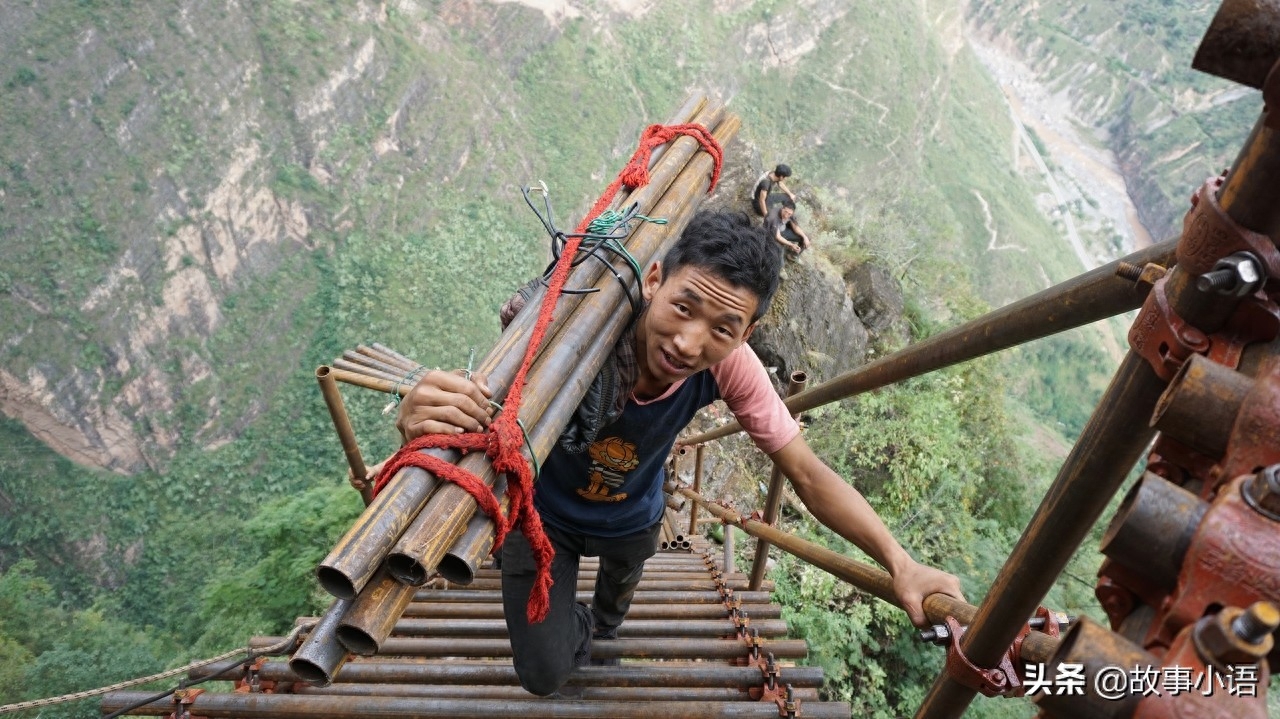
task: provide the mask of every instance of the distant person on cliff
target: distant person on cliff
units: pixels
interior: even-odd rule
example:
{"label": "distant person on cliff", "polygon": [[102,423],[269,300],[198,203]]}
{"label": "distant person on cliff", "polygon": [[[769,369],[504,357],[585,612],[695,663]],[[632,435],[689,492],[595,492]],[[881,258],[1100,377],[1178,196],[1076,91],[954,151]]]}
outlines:
{"label": "distant person on cliff", "polygon": [[795,218],[795,204],[792,200],[788,199],[771,208],[765,221],[765,230],[772,239],[786,250],[788,259],[796,260],[802,252],[811,246],[811,242],[808,236],[799,226]]}
{"label": "distant person on cliff", "polygon": [[752,204],[756,214],[762,217],[767,216],[772,197],[777,191],[783,194],[794,203],[795,199],[794,195],[786,186],[783,181],[792,174],[791,168],[785,164],[778,164],[773,170],[763,174],[755,185]]}
{"label": "distant person on cliff", "polygon": [[[553,550],[549,610],[541,623],[529,623],[526,608],[538,574],[531,544],[545,540],[513,528],[500,549],[504,610],[516,673],[525,690],[544,697],[558,693],[575,669],[590,662],[593,641],[613,640],[634,597],[646,560],[655,554],[664,511],[663,466],[678,435],[698,410],[722,398],[758,447],[770,456],[816,519],[862,549],[890,572],[894,595],[917,627],[926,623],[922,600],[935,592],[962,599],[958,578],[913,560],[860,493],[812,452],[761,362],[746,342],[767,310],[779,284],[781,252],[761,228],[752,226],[745,213],[699,212],[664,258],[649,265],[640,284],[645,304],[585,396],[575,418],[546,458],[534,490],[534,505]],[[436,370],[427,373],[401,402],[396,425],[407,442],[426,433],[482,432],[491,421],[491,392],[484,377]],[[592,604],[575,601],[580,556],[600,556]],[[520,309],[510,305],[502,313],[513,316]]]}

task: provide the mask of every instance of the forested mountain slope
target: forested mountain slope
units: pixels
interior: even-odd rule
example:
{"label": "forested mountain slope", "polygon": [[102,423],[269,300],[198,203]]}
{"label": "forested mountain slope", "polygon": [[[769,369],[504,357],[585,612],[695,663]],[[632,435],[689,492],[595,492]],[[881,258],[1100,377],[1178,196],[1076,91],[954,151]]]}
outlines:
{"label": "forested mountain slope", "polygon": [[[969,45],[967,31],[1033,56],[1040,45],[1058,48],[1032,5],[941,0],[889,4],[859,0],[762,0],[494,2],[475,0],[313,2],[21,0],[0,9],[0,523],[0,701],[82,687],[231,647],[254,632],[275,631],[318,605],[310,569],[359,508],[312,378],[312,369],[359,342],[382,341],[431,366],[456,366],[497,337],[496,307],[547,260],[545,232],[520,199],[519,186],[546,181],[560,224],[572,223],[629,156],[644,125],[664,119],[692,89],[719,94],[744,118],[743,137],[758,168],[784,160],[795,168],[803,215],[823,254],[842,267],[873,261],[904,281],[916,337],[1078,274],[1084,268],[1042,205],[1043,176],[1019,157],[1006,99]],[[885,478],[923,477],[919,486],[888,486],[889,513],[918,536],[925,557],[954,563],[979,593],[1026,506],[1021,489],[1046,473],[1042,443],[1021,454],[1006,452],[1017,432],[1002,403],[1006,391],[1029,402],[1037,420],[1077,429],[1109,367],[1096,339],[1076,333],[995,362],[930,380],[830,416],[823,445],[831,461],[879,489]],[[1181,170],[1194,175],[1240,141],[1205,118],[1183,160],[1154,163],[1170,150],[1118,142],[1126,174],[1162,190],[1136,192],[1138,211],[1157,235],[1181,214]],[[1171,39],[1158,56],[1118,59],[1182,111],[1231,96],[1181,72],[1191,54]],[[1156,121],[1121,102],[1092,85],[1077,99],[1081,120],[1125,138]],[[855,654],[925,676],[930,659],[864,631],[824,655],[843,664]],[[367,455],[385,454],[396,443],[381,398],[357,394],[348,401]],[[884,685],[885,670],[876,662],[838,688],[879,686],[875,710],[910,704],[910,691]],[[944,488],[956,495],[964,521],[909,511]],[[1073,4],[1073,24],[1113,17],[1110,3]],[[851,597],[850,617],[901,624]],[[1004,482],[1010,494],[975,499],[983,480]],[[1075,84],[1044,61],[1044,78],[1074,89]],[[1179,42],[1191,44],[1203,29],[1188,19]]]}

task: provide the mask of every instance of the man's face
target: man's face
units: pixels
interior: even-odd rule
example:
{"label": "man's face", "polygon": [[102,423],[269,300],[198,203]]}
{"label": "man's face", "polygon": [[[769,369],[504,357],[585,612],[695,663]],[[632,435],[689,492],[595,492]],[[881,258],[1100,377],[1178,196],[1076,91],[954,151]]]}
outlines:
{"label": "man's face", "polygon": [[648,310],[637,325],[637,339],[641,378],[650,380],[659,385],[668,385],[709,367],[724,359],[750,336],[757,324],[751,320],[760,301],[753,291],[732,284],[706,269],[686,265],[664,279],[660,263],[654,263],[645,274],[642,293],[649,304]]}
{"label": "man's face", "polygon": [[792,209],[784,206],[779,209],[779,215],[780,219],[784,222],[788,220],[793,216],[794,212]]}

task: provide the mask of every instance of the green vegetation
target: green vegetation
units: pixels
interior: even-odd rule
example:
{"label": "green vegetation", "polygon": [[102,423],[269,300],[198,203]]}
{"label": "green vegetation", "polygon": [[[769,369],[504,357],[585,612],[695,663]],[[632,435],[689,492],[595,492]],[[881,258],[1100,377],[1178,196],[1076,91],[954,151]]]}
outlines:
{"label": "green vegetation", "polygon": [[[917,4],[843,3],[820,21],[782,3],[760,0],[718,13],[710,0],[656,3],[644,16],[599,27],[584,17],[549,28],[540,12],[515,4],[373,8],[341,2],[249,4],[94,3],[57,0],[1,10],[0,98],[0,367],[20,381],[42,376],[62,417],[110,408],[130,423],[151,468],[128,476],[77,466],[52,452],[11,419],[0,426],[0,702],[72,691],[228,650],[255,633],[276,633],[328,604],[311,578],[314,566],[360,509],[311,372],[357,342],[381,341],[430,366],[457,366],[496,340],[499,303],[546,262],[546,237],[519,197],[519,185],[547,181],[560,227],[570,225],[626,160],[643,126],[663,119],[691,87],[723,92],[764,164],[789,161],[822,250],[843,264],[872,258],[904,278],[917,339],[1073,275],[1076,263],[1042,215],[1008,154],[1011,128],[1001,93],[959,41],[960,8],[953,0]],[[892,388],[821,412],[809,436],[825,457],[858,484],[917,555],[960,573],[975,600],[999,567],[1053,466],[1018,428],[1036,421],[1077,432],[1110,368],[1085,336],[1074,334]],[[779,593],[832,679],[831,691],[872,716],[898,716],[918,703],[941,654],[914,642],[901,614],[840,587],[813,569],[783,561]],[[381,395],[349,389],[345,398],[367,459],[381,459],[398,444]],[[813,49],[778,64],[764,36],[775,29],[813,42]],[[1076,580],[1054,590],[1059,606],[1086,611],[1088,587]],[[1079,13],[1039,31],[1065,49]],[[805,536],[848,549],[807,519],[790,519]],[[1113,62],[1115,72],[1151,76],[1133,57]],[[1005,716],[1026,705],[985,703],[980,716]],[[1151,98],[1137,92],[1133,106],[1157,107],[1177,83]],[[1205,133],[1221,130],[1197,114]]]}

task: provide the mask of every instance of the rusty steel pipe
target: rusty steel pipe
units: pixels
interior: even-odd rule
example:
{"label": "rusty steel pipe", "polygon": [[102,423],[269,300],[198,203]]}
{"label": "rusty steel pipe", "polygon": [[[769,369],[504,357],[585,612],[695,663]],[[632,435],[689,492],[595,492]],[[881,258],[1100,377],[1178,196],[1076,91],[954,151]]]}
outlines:
{"label": "rusty steel pipe", "polygon": [[1153,413],[1151,424],[1156,429],[1181,443],[1214,459],[1221,459],[1225,453],[1235,420],[1254,383],[1253,378],[1197,354],[1191,356],[1174,377],[1161,397]]}
{"label": "rusty steel pipe", "polygon": [[367,365],[340,358],[331,361],[331,367],[348,372],[364,375],[371,378],[393,382],[400,382],[412,386],[404,376],[383,371]]}
{"label": "rusty steel pipe", "polygon": [[[582,303],[574,318],[575,327],[562,333],[534,364],[520,416],[530,431],[533,452],[544,460],[630,319],[627,313],[617,311],[624,301],[622,288],[611,279],[603,279],[594,301]],[[389,570],[403,582],[418,583],[435,568],[451,544],[443,538],[458,525],[465,525],[476,511],[476,501],[462,489],[451,485],[432,498],[422,514],[395,544],[387,559]],[[666,226],[645,223],[633,233],[627,248],[638,258],[652,258],[675,241],[691,218],[698,201],[706,192],[713,160],[705,153],[697,153],[653,209],[653,213],[669,218]],[[477,474],[489,486],[496,478],[487,457],[474,452],[459,465]],[[735,136],[741,121],[730,115],[715,129],[714,136],[723,145]],[[569,378],[564,377],[566,366],[574,368]],[[594,352],[587,356],[582,349],[589,346]]]}
{"label": "rusty steel pipe", "polygon": [[[723,557],[723,570],[724,574],[729,575],[736,573],[735,560],[735,538],[733,525],[725,525],[724,530]],[[749,589],[760,589],[759,585],[753,586],[748,586]]]}
{"label": "rusty steel pipe", "polygon": [[[775,464],[772,469],[763,514],[763,522],[771,525],[776,522],[781,502],[784,476]],[[768,558],[769,543],[759,538],[757,542],[751,572],[751,589],[758,589],[763,579]],[[788,399],[806,390],[808,380],[807,372],[795,371],[790,375],[787,391]]]}
{"label": "rusty steel pipe", "polygon": [[413,599],[417,588],[399,583],[384,568],[370,581],[353,602],[336,627],[336,637],[347,649],[356,654],[368,656],[378,653],[380,647],[390,634],[405,609]]}
{"label": "rusty steel pipe", "polygon": [[[252,693],[203,693],[195,697],[189,708],[192,715],[214,718],[251,716],[257,719],[298,719],[304,717],[326,717],[330,719],[401,719],[408,717],[457,719],[472,716],[499,719],[563,719],[607,716],[616,719],[704,719],[710,715],[730,719],[776,719],[779,715],[777,705],[771,702],[591,701],[540,698],[532,695],[525,701],[497,700],[457,700],[401,697],[353,697]],[[851,710],[848,703],[808,702],[804,704],[805,719],[848,719]],[[145,692],[114,692],[103,697],[99,707],[104,714],[144,700],[150,695]],[[142,705],[134,714],[165,716],[175,711],[171,700],[160,700]]]}
{"label": "rusty steel pipe", "polygon": [[[1142,305],[1148,291],[1137,289],[1132,281],[1114,275],[1121,262],[1144,266],[1147,262],[1167,265],[1173,261],[1174,239],[1141,250],[1047,289],[838,376],[787,399],[786,405],[795,414],[888,385],[1135,309]],[[682,440],[691,445],[725,437],[743,430],[739,423],[732,422],[722,427]]]}
{"label": "rusty steel pipe", "polygon": [[[325,590],[338,597],[351,598],[366,584],[384,558],[404,533],[405,529],[427,504],[438,485],[436,479],[424,470],[411,467],[402,471],[371,505],[317,568],[317,576]],[[478,371],[486,375],[495,400],[501,402],[510,382],[521,362],[536,316],[540,292],[513,321],[480,365]],[[689,165],[705,166],[711,161],[699,162],[696,141],[685,137],[674,142],[671,148],[654,167],[649,184],[630,193],[628,200],[641,201],[641,210],[653,214],[651,207]],[[565,295],[554,322],[548,327],[541,354],[558,343],[556,338],[580,303],[583,295]],[[598,263],[583,263],[571,276],[571,287],[589,285],[605,273]],[[723,107],[702,108],[697,119],[722,125]],[[474,513],[475,501],[463,493],[461,518],[463,524]],[[456,464],[460,455],[456,451],[427,450],[430,454]],[[396,383],[389,383],[383,389],[403,395]],[[736,131],[736,125],[729,129],[730,138]],[[460,498],[450,497],[455,505]],[[536,386],[530,383],[531,395]]]}
{"label": "rusty steel pipe", "polygon": [[[683,637],[694,638],[713,638],[731,636],[737,632],[737,626],[727,616],[714,620],[678,620],[674,619],[646,620],[635,619],[629,615],[618,629],[619,637],[626,638]],[[405,617],[396,622],[390,636],[401,637],[422,637],[451,638],[456,637],[503,638],[507,636],[507,626],[503,619],[430,619]],[[762,637],[784,637],[788,630],[786,623],[780,620],[768,620],[751,615],[751,629],[758,629]]]}
{"label": "rusty steel pipe", "polygon": [[[715,579],[704,573],[700,579],[672,579],[652,578],[646,573],[637,587],[637,591],[715,591],[720,586]],[[501,588],[501,578],[477,578],[470,583],[462,585],[471,590],[493,590]],[[748,589],[748,580],[744,578],[738,579],[726,578],[723,585],[735,591]],[[579,591],[591,590],[595,585],[595,576],[579,576],[576,586]],[[766,582],[763,586],[755,588],[771,592],[774,588],[773,582]]]}
{"label": "rusty steel pipe", "polygon": [[322,686],[330,684],[337,672],[345,663],[349,656],[347,650],[336,639],[334,631],[346,610],[350,604],[350,600],[334,599],[320,620],[312,629],[308,637],[288,661],[288,666],[294,674],[311,684]]}
{"label": "rusty steel pipe", "polygon": [[[723,598],[718,592],[704,591],[678,591],[657,590],[653,591],[637,591],[633,599],[633,604],[673,604],[678,603],[701,604],[723,604]],[[415,597],[415,601],[474,603],[483,602],[501,602],[500,590],[485,590],[453,589],[445,590],[419,589]],[[763,591],[756,592],[742,591],[734,593],[735,598],[740,597],[744,603],[767,603],[771,601],[770,593]],[[576,592],[574,600],[586,603],[591,602],[592,592]]]}
{"label": "rusty steel pipe", "polygon": [[[726,618],[729,614],[723,604],[633,604],[626,615],[627,621],[655,619],[685,620]],[[434,603],[414,602],[407,607],[402,618],[499,619],[504,616],[501,604],[486,603]],[[754,619],[777,619],[781,617],[781,606],[772,604],[744,604],[741,609]]]}
{"label": "rusty steel pipe", "polygon": [[[724,687],[749,688],[762,684],[760,668],[706,663],[663,662],[659,663],[629,663],[610,667],[590,666],[574,669],[567,685],[585,687]],[[481,663],[472,661],[426,662],[379,660],[350,662],[343,667],[336,678],[340,682],[373,684],[406,683],[426,685],[519,686],[519,681],[510,662]],[[823,684],[824,674],[820,667],[795,666],[785,668],[787,682],[798,688],[817,688]],[[263,681],[296,682],[299,678],[285,663],[265,662],[258,673]],[[219,678],[236,679],[241,675],[236,674]]]}
{"label": "rusty steel pipe", "polygon": [[361,344],[356,346],[356,352],[395,368],[402,372],[407,372],[425,368],[411,359],[376,342],[369,346]]}
{"label": "rusty steel pipe", "polygon": [[[701,491],[701,486],[704,472],[705,458],[705,448],[703,444],[698,444],[695,449],[693,491],[697,492]],[[691,535],[697,534],[697,528],[698,522],[697,515],[698,505],[695,503],[689,510],[690,519],[688,533]],[[676,541],[680,543],[684,539],[683,535],[677,535]]]}
{"label": "rusty steel pipe", "polygon": [[[744,641],[713,638],[625,638],[593,644],[593,658],[698,659],[733,659],[746,657],[750,650]],[[378,652],[389,656],[418,657],[504,658],[513,656],[509,638],[406,638],[393,636],[383,641]],[[779,639],[763,641],[760,653],[771,652],[779,659],[800,659],[808,655],[807,643],[803,640]]]}
{"label": "rusty steel pipe", "polygon": [[406,387],[404,384],[376,378],[361,373],[331,368],[329,373],[336,381],[401,397],[408,392],[412,385]]}
{"label": "rusty steel pipe", "polygon": [[1272,68],[1280,56],[1280,4],[1266,0],[1224,0],[1218,9],[1196,52],[1192,65],[1194,69],[1261,90]]}
{"label": "rusty steel pipe", "polygon": [[[322,688],[295,686],[293,691],[298,694],[315,695],[422,697],[457,699],[479,699],[528,700],[530,694],[521,687],[493,686],[391,684],[373,685],[348,683]],[[747,690],[729,687],[662,688],[656,691],[650,687],[588,687],[574,697],[580,701],[623,701],[640,702],[653,701],[659,695],[662,701],[697,702],[716,701],[753,701]],[[821,701],[816,689],[794,689],[794,697],[802,702]]]}
{"label": "rusty steel pipe", "polygon": [[1197,529],[1210,506],[1196,495],[1154,474],[1146,473],[1127,494],[1108,527],[1101,544],[1102,553],[1153,585],[1157,589],[1172,590],[1175,586],[1185,556]]}
{"label": "rusty steel pipe", "polygon": [[[462,536],[453,542],[437,565],[437,572],[448,581],[464,585],[470,584],[476,576],[480,563],[491,553],[496,536],[493,521],[482,513],[477,512],[468,522]],[[506,476],[495,477],[492,489],[499,502],[499,506],[504,515],[508,512],[510,500],[506,492]]]}
{"label": "rusty steel pipe", "polygon": [[[364,482],[367,470],[358,446],[341,394],[331,373],[331,367],[322,365],[316,369],[315,375],[349,467],[355,479]],[[365,488],[358,491],[366,507],[372,500],[372,488],[366,484]]]}
{"label": "rusty steel pipe", "polygon": [[1061,696],[1043,694],[1036,697],[1036,704],[1057,719],[1129,719],[1144,696],[1139,692],[1127,693],[1118,700],[1104,699],[1093,690],[1095,677],[1101,669],[1118,666],[1127,669],[1137,667],[1161,667],[1160,659],[1088,618],[1082,617],[1064,633],[1058,650],[1044,668],[1044,676],[1050,678],[1058,676],[1058,667],[1064,664],[1081,665],[1085,668],[1086,686],[1083,695]]}
{"label": "rusty steel pipe", "polygon": [[357,350],[344,350],[340,358],[354,364],[364,366],[388,375],[407,378],[420,372],[425,372],[428,368],[421,366],[414,368],[404,368],[390,364],[365,352],[361,352]]}
{"label": "rusty steel pipe", "polygon": [[[741,516],[736,512],[711,502],[684,487],[680,492],[727,523],[738,527],[750,536],[766,539],[773,545],[838,578],[895,606],[901,607],[893,592],[891,575],[882,569],[851,559],[831,550],[777,529],[760,521]],[[977,613],[977,608],[947,595],[933,594],[925,598],[923,608],[931,623],[942,624],[947,616],[955,617],[961,624],[968,624]],[[1038,632],[1031,632],[1023,643],[1023,657],[1035,661],[1047,661],[1057,646],[1056,640]]]}

